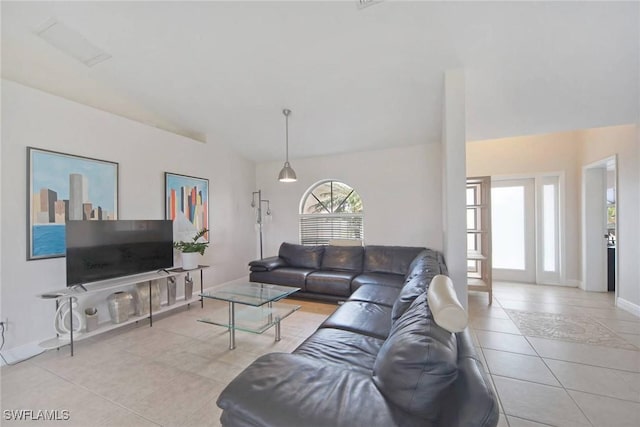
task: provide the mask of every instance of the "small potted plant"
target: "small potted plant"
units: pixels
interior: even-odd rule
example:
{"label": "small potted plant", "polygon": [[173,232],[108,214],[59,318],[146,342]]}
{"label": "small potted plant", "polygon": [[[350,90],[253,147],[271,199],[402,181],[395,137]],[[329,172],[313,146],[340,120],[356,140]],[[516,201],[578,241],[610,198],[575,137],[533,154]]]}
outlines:
{"label": "small potted plant", "polygon": [[207,228],[203,228],[193,237],[192,241],[185,242],[185,241],[174,242],[174,248],[179,250],[181,252],[182,260],[182,268],[185,270],[189,270],[198,268],[198,262],[199,258],[198,255],[204,255],[204,253],[209,244],[209,242],[204,241],[204,235],[209,231]]}

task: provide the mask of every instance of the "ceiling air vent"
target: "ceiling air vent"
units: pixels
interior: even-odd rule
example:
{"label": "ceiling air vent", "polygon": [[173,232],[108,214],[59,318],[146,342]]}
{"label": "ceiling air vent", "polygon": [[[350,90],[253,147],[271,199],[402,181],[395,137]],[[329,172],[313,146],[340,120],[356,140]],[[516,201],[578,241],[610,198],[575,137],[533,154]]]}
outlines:
{"label": "ceiling air vent", "polygon": [[110,58],[112,56],[94,45],[79,33],[53,18],[50,18],[34,32],[39,36],[55,47],[85,64],[86,66],[91,67]]}

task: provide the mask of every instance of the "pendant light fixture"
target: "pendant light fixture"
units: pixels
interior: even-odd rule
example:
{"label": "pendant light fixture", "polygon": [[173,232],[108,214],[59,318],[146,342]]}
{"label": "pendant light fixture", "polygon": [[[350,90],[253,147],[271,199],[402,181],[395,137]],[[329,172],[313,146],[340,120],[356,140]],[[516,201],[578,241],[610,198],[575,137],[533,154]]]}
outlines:
{"label": "pendant light fixture", "polygon": [[296,172],[291,168],[288,157],[288,118],[292,111],[288,109],[284,109],[283,113],[285,117],[286,125],[286,160],[282,169],[279,174],[278,180],[281,182],[293,182],[297,181]]}

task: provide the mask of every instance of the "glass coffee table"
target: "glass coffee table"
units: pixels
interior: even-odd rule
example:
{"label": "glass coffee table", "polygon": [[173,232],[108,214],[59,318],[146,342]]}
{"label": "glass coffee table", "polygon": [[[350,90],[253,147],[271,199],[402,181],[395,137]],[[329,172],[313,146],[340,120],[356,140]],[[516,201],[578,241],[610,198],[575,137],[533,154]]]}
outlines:
{"label": "glass coffee table", "polygon": [[[233,350],[235,346],[235,330],[260,334],[275,325],[275,341],[280,341],[281,337],[280,324],[281,320],[287,317],[300,308],[300,306],[277,302],[301,289],[299,288],[251,282],[243,283],[232,283],[215,288],[200,294],[203,299],[213,299],[228,302],[228,319],[214,319],[208,318],[198,319],[198,321],[224,327],[229,329],[229,349]],[[236,304],[244,306],[236,309]]]}

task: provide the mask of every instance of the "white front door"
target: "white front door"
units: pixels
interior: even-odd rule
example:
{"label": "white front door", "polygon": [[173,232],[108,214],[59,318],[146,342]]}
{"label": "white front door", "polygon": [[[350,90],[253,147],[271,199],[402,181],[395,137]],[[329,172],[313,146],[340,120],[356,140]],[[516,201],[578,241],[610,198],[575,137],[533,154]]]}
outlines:
{"label": "white front door", "polygon": [[491,199],[493,279],[497,280],[536,283],[535,228],[535,182],[533,178],[520,179],[498,180],[492,181]]}

